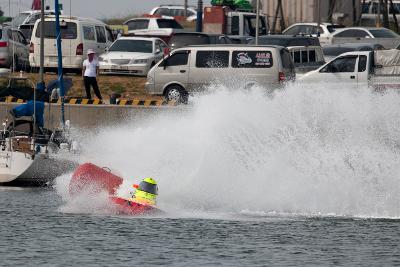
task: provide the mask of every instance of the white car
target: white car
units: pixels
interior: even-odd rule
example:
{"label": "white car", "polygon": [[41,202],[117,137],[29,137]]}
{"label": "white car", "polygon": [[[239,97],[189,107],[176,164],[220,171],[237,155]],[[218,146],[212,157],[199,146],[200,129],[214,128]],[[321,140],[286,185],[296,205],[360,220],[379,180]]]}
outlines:
{"label": "white car", "polygon": [[146,76],[149,70],[159,61],[163,58],[164,52],[168,47],[165,42],[158,38],[136,37],[121,37],[114,42],[110,47],[107,52],[99,56],[100,73],[105,74],[128,74]]}
{"label": "white car", "polygon": [[[184,6],[180,5],[162,5],[152,9],[149,14],[151,15],[158,16],[165,18],[184,17],[185,13],[184,8]],[[195,21],[197,18],[197,12],[195,7],[188,7],[187,10],[187,15],[186,20],[189,21]]]}
{"label": "white car", "polygon": [[175,19],[157,18],[134,18],[122,23],[128,26],[128,34],[152,36],[163,37],[171,36],[175,32],[180,32],[183,28]]}
{"label": "white car", "polygon": [[359,42],[371,42],[380,44],[387,49],[395,48],[400,40],[400,35],[390,30],[385,28],[369,27],[350,27],[335,31],[330,38],[332,44],[346,43]]}
{"label": "white car", "polygon": [[320,42],[321,46],[323,46],[329,44],[329,37],[337,30],[345,27],[346,26],[336,24],[328,23],[320,23],[319,27],[318,28],[318,23],[295,23],[297,24],[293,24],[284,31],[283,30],[282,34],[287,35],[310,35],[314,37],[319,37]]}

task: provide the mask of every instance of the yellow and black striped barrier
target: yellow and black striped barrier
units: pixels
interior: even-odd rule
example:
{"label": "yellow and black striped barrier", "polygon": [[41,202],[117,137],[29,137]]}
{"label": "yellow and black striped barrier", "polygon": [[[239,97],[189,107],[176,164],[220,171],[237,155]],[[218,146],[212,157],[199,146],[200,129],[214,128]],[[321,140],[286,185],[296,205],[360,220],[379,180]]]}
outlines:
{"label": "yellow and black striped barrier", "polygon": [[130,100],[126,99],[122,99],[118,101],[117,100],[117,105],[126,106],[176,106],[176,102],[169,102],[165,100],[159,99],[136,99]]}
{"label": "yellow and black striped barrier", "polygon": [[[161,98],[154,99],[148,98],[150,99],[121,99],[117,101],[116,105],[123,106],[140,106],[149,107],[170,106],[177,106],[177,103],[172,101],[169,102]],[[102,100],[94,99],[70,98],[64,100],[64,104],[79,105],[101,105],[105,103]],[[21,104],[26,102],[26,100],[15,98],[17,97],[1,97],[0,102],[7,103],[19,103]],[[51,100],[51,104],[61,104],[61,99],[55,99]]]}
{"label": "yellow and black striped barrier", "polygon": [[[68,98],[64,100],[65,105],[66,104],[72,104],[89,105],[98,105],[103,104],[102,100],[96,99],[91,99],[73,98]],[[51,103],[56,104],[61,104],[61,99],[53,99],[52,98]]]}

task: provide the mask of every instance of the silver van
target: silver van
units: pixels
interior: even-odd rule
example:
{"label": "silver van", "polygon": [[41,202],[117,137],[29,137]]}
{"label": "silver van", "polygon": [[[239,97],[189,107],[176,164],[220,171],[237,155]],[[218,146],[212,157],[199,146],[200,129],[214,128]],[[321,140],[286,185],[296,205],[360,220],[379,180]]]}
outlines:
{"label": "silver van", "polygon": [[146,89],[149,94],[164,95],[168,101],[187,102],[188,96],[190,92],[201,90],[208,84],[212,82],[231,82],[236,85],[239,82],[244,84],[244,86],[257,84],[272,89],[281,87],[284,82],[295,78],[295,71],[293,61],[289,52],[286,48],[278,46],[260,46],[238,45],[221,45],[209,46],[189,46],[174,50],[170,55],[159,62],[148,73],[146,85]]}

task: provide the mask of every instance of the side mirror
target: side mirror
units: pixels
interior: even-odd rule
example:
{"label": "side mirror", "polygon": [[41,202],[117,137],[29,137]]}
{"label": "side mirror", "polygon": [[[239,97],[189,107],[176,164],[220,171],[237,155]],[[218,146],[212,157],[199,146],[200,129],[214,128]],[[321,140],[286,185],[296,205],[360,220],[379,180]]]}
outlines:
{"label": "side mirror", "polygon": [[157,54],[161,53],[161,51],[158,47],[155,51],[156,55]]}
{"label": "side mirror", "polygon": [[109,47],[107,47],[103,50],[106,52],[110,51],[109,50]]}

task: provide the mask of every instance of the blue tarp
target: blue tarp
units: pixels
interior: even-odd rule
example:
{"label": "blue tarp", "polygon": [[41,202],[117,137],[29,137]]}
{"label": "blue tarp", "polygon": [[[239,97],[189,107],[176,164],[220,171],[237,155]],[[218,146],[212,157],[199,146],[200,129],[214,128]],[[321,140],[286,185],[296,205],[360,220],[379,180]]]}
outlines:
{"label": "blue tarp", "polygon": [[[33,116],[34,112],[34,102],[35,101],[31,100],[26,103],[15,107],[13,109],[13,115],[17,118],[19,118],[23,116]],[[42,127],[44,127],[44,109],[45,107],[44,102],[38,101],[36,101],[36,122],[37,126]]]}

